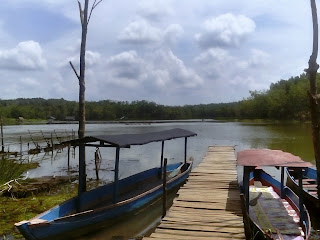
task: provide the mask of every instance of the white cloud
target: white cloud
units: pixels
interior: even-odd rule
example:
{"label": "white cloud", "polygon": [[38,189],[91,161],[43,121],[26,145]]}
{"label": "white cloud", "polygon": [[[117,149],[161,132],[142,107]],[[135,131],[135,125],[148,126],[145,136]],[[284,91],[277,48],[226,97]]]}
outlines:
{"label": "white cloud", "polygon": [[29,77],[20,79],[20,84],[23,85],[31,87],[36,87],[40,86],[40,82],[35,79],[31,78],[27,78]]}
{"label": "white cloud", "polygon": [[207,19],[203,24],[203,33],[196,34],[195,38],[201,48],[205,49],[213,47],[237,47],[245,40],[247,36],[255,30],[255,24],[253,20],[243,15],[236,15],[229,13]]}
{"label": "white cloud", "polygon": [[197,75],[195,71],[190,68],[187,68],[182,60],[175,56],[172,51],[166,51],[160,50],[153,54],[152,59],[154,65],[154,69],[161,70],[161,76],[164,72],[168,73],[164,75],[170,78],[164,82],[170,83],[165,87],[176,88],[195,88],[199,86],[203,83],[201,78]]}
{"label": "white cloud", "polygon": [[177,89],[189,89],[196,88],[202,85],[203,81],[197,74],[197,73],[190,68],[186,67],[182,60],[176,56],[169,50],[159,49],[153,53],[143,57],[141,57],[134,51],[123,52],[123,53],[113,56],[107,61],[106,71],[109,77],[108,84],[115,84],[123,87],[134,88],[140,88],[146,91],[158,92],[167,91],[173,92]]}
{"label": "white cloud", "polygon": [[238,62],[237,61],[234,57],[230,56],[228,52],[227,51],[220,48],[212,48],[207,51],[201,54],[195,58],[195,62],[199,67],[203,75],[207,78],[212,79],[216,79],[223,76],[226,72],[229,69],[234,67],[234,63]]}
{"label": "white cloud", "polygon": [[[237,95],[243,94],[243,91],[256,90],[260,90],[268,88],[273,78],[272,74],[273,64],[270,60],[270,55],[258,49],[252,49],[245,58],[241,58],[231,55],[229,51],[219,48],[211,48],[194,59],[197,68],[201,75],[207,82],[211,82],[211,86],[210,89],[219,89],[225,93]],[[220,93],[219,92],[212,90],[212,92]]]}
{"label": "white cloud", "polygon": [[40,70],[45,68],[47,63],[45,58],[44,58],[42,53],[42,49],[39,43],[34,41],[28,41],[24,42],[20,42],[14,49],[0,51],[0,68],[4,69],[19,70]]}
{"label": "white cloud", "polygon": [[92,66],[99,63],[99,62],[101,58],[101,57],[100,53],[91,51],[87,50],[89,51],[86,51],[86,63],[88,66]]}
{"label": "white cloud", "polygon": [[163,29],[155,27],[147,21],[143,19],[139,19],[130,23],[128,26],[123,29],[118,36],[118,39],[120,43],[134,44],[144,46],[158,46],[162,45],[165,47],[170,47],[174,45],[179,37],[184,33],[183,28],[178,24],[171,24]]}
{"label": "white cloud", "polygon": [[[101,60],[101,54],[97,52],[92,52],[94,51],[87,50],[86,53],[86,58],[85,64],[86,62],[86,67],[90,67],[99,64]],[[69,68],[69,62],[71,61],[74,66],[78,68],[80,64],[80,60],[79,55],[75,55],[71,57],[69,57],[65,60],[60,62],[58,62],[57,66],[60,67],[64,67],[68,66]]]}
{"label": "white cloud", "polygon": [[176,42],[177,40],[184,32],[183,28],[178,24],[172,24],[166,28],[163,35],[163,41],[165,46],[173,46]]}
{"label": "white cloud", "polygon": [[172,15],[174,11],[173,10],[168,3],[162,0],[145,0],[139,2],[140,7],[138,11],[139,15],[151,21],[159,21],[168,16]]}
{"label": "white cloud", "polygon": [[129,52],[124,52],[115,56],[112,56],[107,62],[107,66],[111,71],[112,76],[115,78],[131,79],[131,81],[138,80],[142,72],[144,63],[142,59],[138,57],[137,53],[134,51],[127,51]]}
{"label": "white cloud", "polygon": [[118,40],[123,43],[136,44],[142,44],[155,43],[161,41],[162,37],[162,35],[161,30],[152,26],[146,21],[142,19],[140,19],[130,23],[118,36]]}

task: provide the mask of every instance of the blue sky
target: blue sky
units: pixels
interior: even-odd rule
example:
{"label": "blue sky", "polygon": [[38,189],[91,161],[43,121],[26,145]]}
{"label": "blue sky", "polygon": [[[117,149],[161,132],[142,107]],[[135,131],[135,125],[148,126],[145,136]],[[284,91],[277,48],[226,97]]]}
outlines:
{"label": "blue sky", "polygon": [[[94,101],[106,99],[125,101],[146,100],[168,105],[178,105],[238,101],[249,96],[249,90],[267,90],[271,83],[294,76],[300,75],[307,66],[312,47],[312,27],[310,5],[309,1],[291,0],[241,0],[203,0],[199,1],[189,0],[103,0],[93,12],[89,25],[87,50],[86,99]],[[4,99],[41,97],[46,98],[63,98],[69,100],[78,100],[78,81],[69,65],[70,60],[78,68],[81,30],[77,0],[12,0],[2,2],[0,13],[0,98]]]}

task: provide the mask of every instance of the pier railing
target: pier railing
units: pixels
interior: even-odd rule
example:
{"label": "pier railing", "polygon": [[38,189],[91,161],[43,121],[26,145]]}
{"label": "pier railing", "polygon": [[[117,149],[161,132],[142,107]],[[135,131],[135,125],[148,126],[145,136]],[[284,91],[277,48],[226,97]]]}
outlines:
{"label": "pier railing", "polygon": [[23,136],[19,136],[16,140],[5,141],[3,135],[3,131],[1,131],[1,143],[0,154],[5,155],[11,155],[18,156],[18,155],[22,156],[28,154],[37,154],[41,152],[47,152],[51,151],[58,150],[65,147],[63,142],[75,139],[75,131],[71,130],[70,132],[65,129],[56,129],[52,131],[44,131],[40,130],[34,131],[28,130],[28,134]]}

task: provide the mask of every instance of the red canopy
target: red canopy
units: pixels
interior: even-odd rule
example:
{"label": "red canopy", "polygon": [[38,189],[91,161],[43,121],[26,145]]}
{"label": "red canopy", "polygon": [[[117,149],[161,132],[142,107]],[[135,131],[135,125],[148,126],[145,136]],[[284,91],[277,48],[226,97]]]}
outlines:
{"label": "red canopy", "polygon": [[287,167],[310,167],[313,165],[309,162],[304,162],[301,158],[290,153],[284,152],[280,150],[260,149],[250,149],[248,150],[240,151],[237,155],[237,165],[242,166],[252,166],[256,167],[259,166],[266,166]]}

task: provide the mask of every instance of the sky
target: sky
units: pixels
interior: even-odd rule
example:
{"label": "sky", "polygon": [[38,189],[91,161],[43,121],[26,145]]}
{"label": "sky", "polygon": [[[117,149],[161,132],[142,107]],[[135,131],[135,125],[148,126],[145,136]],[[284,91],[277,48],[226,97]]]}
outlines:
{"label": "sky", "polygon": [[[103,0],[93,11],[88,27],[86,61],[86,101],[110,100],[119,101],[130,101],[145,100],[167,105],[203,104],[239,101],[250,96],[250,91],[266,91],[272,83],[302,74],[307,67],[312,48],[312,25],[310,1],[291,0],[140,0]],[[69,64],[69,60],[79,70],[79,56],[81,40],[81,27],[77,0],[11,0],[1,1],[0,16],[0,99],[31,98],[61,98],[78,101],[79,91],[78,80]],[[85,0],[79,0],[83,6]]]}

